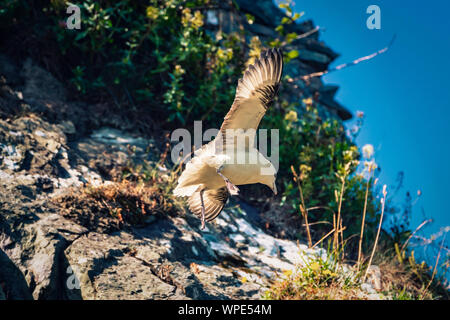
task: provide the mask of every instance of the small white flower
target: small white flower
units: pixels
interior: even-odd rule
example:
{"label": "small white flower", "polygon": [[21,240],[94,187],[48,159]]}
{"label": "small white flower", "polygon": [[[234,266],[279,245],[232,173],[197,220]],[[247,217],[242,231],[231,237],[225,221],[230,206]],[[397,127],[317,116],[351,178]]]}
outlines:
{"label": "small white flower", "polygon": [[367,159],[370,159],[374,154],[374,147],[370,144],[365,144],[362,149],[364,157]]}
{"label": "small white flower", "polygon": [[372,161],[364,161],[364,165],[368,172],[370,172],[375,171],[378,167],[378,166],[374,160],[370,160]]}

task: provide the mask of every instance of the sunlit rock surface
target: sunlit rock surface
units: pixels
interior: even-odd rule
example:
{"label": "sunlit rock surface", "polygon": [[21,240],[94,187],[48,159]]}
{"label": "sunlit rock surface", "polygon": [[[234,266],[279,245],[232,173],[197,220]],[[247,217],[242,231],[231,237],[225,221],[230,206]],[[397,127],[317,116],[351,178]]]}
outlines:
{"label": "sunlit rock surface", "polygon": [[[0,54],[0,299],[259,299],[279,274],[305,264],[313,257],[326,257],[323,249],[308,249],[304,244],[276,238],[265,232],[257,219],[256,209],[247,205],[239,209],[234,202],[226,208],[216,221],[209,223],[204,231],[199,230],[200,222],[194,216],[166,216],[150,219],[144,226],[108,233],[91,230],[61,215],[61,209],[49,200],[61,194],[87,185],[98,186],[111,183],[107,173],[113,168],[144,160],[151,161],[159,157],[154,152],[155,141],[137,135],[116,116],[102,117],[108,110],[107,106],[92,106],[76,101],[69,101],[64,88],[52,75],[28,59],[19,67]],[[300,58],[290,63],[285,72],[293,77],[323,70],[338,55],[318,40],[318,32],[311,36],[292,43],[292,48],[302,50]],[[248,12],[256,17],[255,24],[245,26],[252,34],[264,37],[273,36],[274,18],[281,19],[282,13],[269,1],[259,1],[255,7],[254,2],[239,0],[241,18]],[[351,115],[333,99],[336,89],[325,87],[319,78],[313,78],[309,87],[295,88],[305,98],[318,93],[324,110],[345,119]],[[206,26],[212,33],[219,23],[224,26],[224,32],[236,30],[236,14],[225,5],[223,9],[207,12]],[[300,25],[291,25],[299,35],[315,28],[310,20]],[[373,286],[367,285],[367,293],[373,295]]]}

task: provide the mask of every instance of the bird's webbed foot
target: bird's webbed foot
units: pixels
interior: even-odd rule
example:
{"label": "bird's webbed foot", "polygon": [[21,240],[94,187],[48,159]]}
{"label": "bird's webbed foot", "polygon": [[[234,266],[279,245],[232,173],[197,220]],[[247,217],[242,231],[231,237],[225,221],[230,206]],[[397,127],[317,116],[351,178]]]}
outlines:
{"label": "bird's webbed foot", "polygon": [[220,167],[217,171],[218,175],[220,175],[224,180],[226,184],[226,186],[230,195],[238,195],[239,193],[239,188],[231,182],[228,178],[223,175],[220,171],[222,167]]}
{"label": "bird's webbed foot", "polygon": [[203,230],[205,227],[205,208],[203,198],[203,194],[204,190],[201,190],[200,192],[201,208],[201,225],[200,230]]}

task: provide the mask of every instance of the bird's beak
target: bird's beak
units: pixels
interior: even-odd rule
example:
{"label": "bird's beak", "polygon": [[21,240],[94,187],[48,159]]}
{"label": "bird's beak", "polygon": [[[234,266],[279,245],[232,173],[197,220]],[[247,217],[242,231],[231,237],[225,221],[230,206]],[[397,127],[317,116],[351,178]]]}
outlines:
{"label": "bird's beak", "polygon": [[272,190],[275,196],[276,194],[277,196],[277,188],[275,182],[274,183],[272,189]]}

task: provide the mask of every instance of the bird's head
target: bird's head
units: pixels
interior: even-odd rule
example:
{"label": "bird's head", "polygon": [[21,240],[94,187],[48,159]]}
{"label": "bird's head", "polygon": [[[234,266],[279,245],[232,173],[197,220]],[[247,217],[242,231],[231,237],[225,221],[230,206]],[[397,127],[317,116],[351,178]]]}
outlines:
{"label": "bird's head", "polygon": [[273,185],[271,187],[272,192],[273,190],[274,195],[277,195],[277,189],[275,181],[275,180],[274,178]]}
{"label": "bird's head", "polygon": [[271,165],[269,170],[269,172],[265,172],[268,174],[264,174],[262,183],[266,185],[272,190],[275,195],[277,194],[276,180],[276,176],[277,174],[275,168]]}

